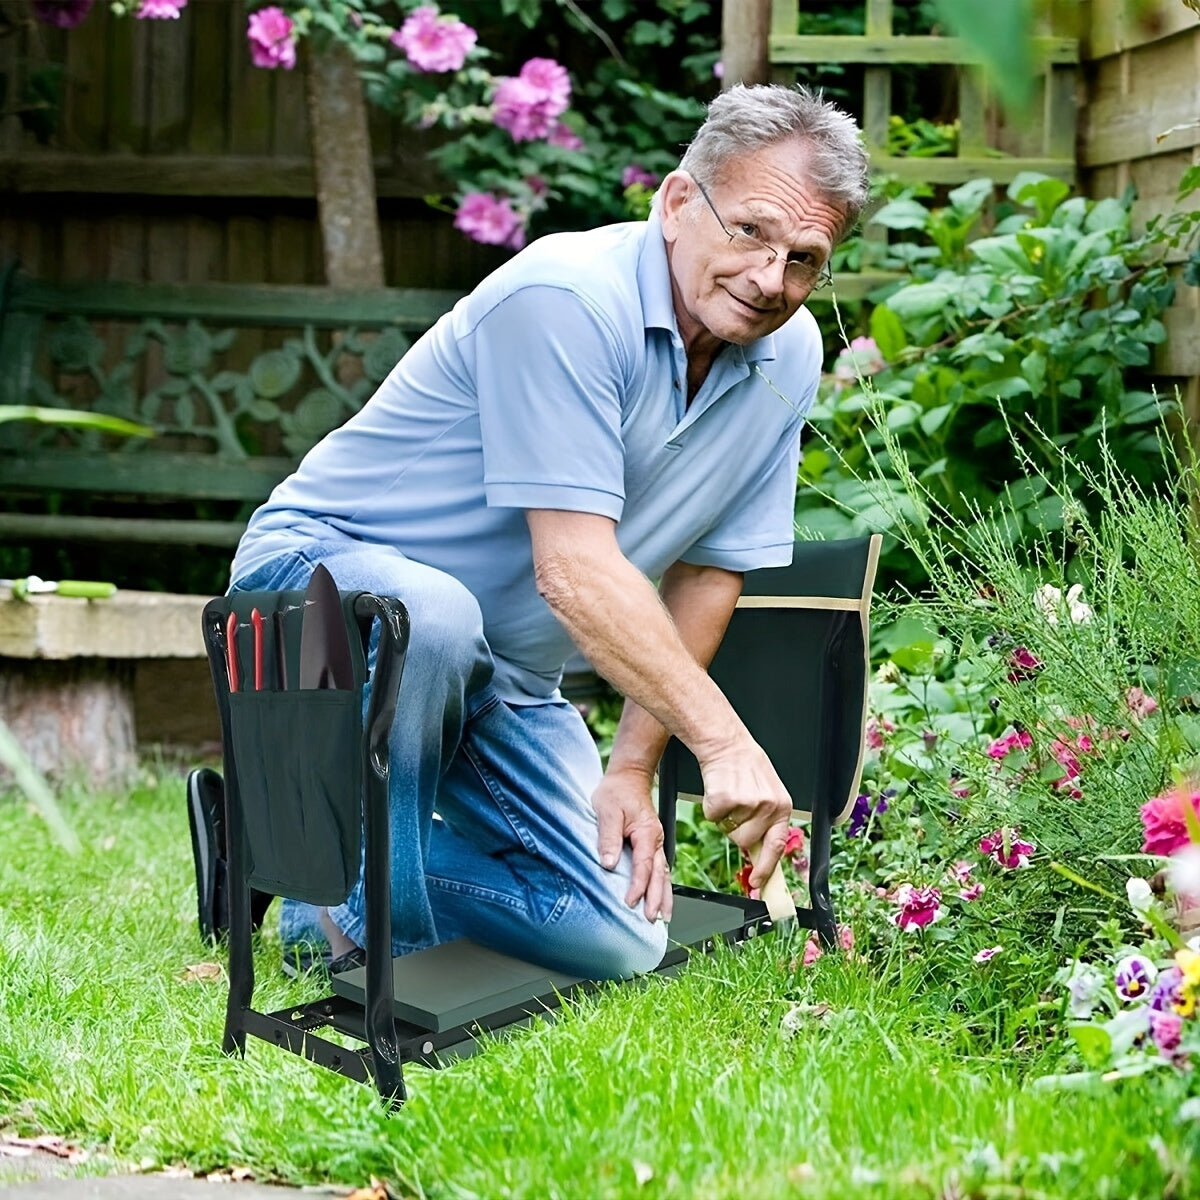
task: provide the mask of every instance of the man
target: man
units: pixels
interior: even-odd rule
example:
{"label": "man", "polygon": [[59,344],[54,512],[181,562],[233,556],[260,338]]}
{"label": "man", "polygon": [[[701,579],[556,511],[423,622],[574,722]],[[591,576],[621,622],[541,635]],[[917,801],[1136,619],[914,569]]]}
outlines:
{"label": "man", "polygon": [[[617,978],[652,969],[663,956],[672,897],[651,781],[670,732],[694,750],[704,775],[704,813],[755,859],[751,884],[765,883],[783,849],[792,804],[776,772],[705,671],[732,614],[745,570],[789,563],[800,429],[818,382],[822,351],[816,323],[802,307],[866,199],[866,160],[852,119],[801,88],[737,87],[719,97],[680,164],[662,183],[649,221],[542,238],[491,275],[413,347],[361,411],[312,450],[251,520],[231,568],[236,590],[304,588],[315,564],[325,562],[339,587],[399,596],[411,612],[412,637],[391,744],[392,916],[396,954],[460,936],[581,976]],[[557,693],[562,665],[576,647],[627,699],[606,774],[580,714]],[[362,882],[343,905],[326,913],[287,900],[281,922],[285,948],[323,934],[336,958],[365,941]]]}

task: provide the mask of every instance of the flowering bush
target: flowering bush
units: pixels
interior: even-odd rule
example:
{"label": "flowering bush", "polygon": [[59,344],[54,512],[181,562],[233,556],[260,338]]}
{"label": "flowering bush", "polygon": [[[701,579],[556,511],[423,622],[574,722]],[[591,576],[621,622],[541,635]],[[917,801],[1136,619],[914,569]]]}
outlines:
{"label": "flowering bush", "polygon": [[[256,68],[294,70],[302,43],[310,39],[319,47],[340,42],[357,61],[369,100],[429,134],[431,157],[448,183],[448,194],[429,198],[456,213],[455,227],[475,240],[516,250],[533,234],[564,228],[589,228],[606,221],[645,217],[652,192],[702,118],[703,104],[717,88],[720,8],[713,0],[607,1],[595,16],[564,0],[470,0],[470,19],[427,0],[247,0],[246,52]],[[151,20],[179,19],[189,0],[107,0],[113,13]],[[85,20],[95,0],[34,0],[35,17],[67,29]]]}

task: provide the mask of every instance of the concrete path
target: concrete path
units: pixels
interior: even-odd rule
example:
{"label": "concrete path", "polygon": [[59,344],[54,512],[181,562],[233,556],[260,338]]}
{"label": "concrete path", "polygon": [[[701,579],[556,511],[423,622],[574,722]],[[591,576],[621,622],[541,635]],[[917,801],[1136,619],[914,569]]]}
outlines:
{"label": "concrete path", "polygon": [[14,1200],[197,1200],[202,1197],[211,1200],[223,1195],[229,1200],[286,1200],[289,1193],[297,1199],[313,1197],[345,1197],[355,1189],[307,1188],[295,1189],[249,1182],[215,1184],[207,1180],[161,1174],[137,1174],[87,1178],[49,1178],[20,1183],[0,1184],[0,1192]]}

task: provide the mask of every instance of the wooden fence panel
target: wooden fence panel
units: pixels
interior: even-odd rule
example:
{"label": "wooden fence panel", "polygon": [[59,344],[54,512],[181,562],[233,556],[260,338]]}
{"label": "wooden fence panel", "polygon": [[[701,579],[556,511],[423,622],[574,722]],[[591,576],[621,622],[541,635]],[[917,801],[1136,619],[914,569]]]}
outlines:
{"label": "wooden fence panel", "polygon": [[[1084,46],[1084,102],[1079,143],[1081,186],[1090,196],[1122,195],[1129,186],[1135,190],[1134,219],[1138,226],[1175,208],[1179,182],[1185,170],[1200,160],[1200,18],[1177,0],[1131,6],[1124,0],[1092,0]],[[1175,306],[1165,315],[1169,337],[1156,356],[1155,367],[1168,387],[1179,386],[1190,418],[1200,420],[1200,291],[1194,287],[1180,286]]]}

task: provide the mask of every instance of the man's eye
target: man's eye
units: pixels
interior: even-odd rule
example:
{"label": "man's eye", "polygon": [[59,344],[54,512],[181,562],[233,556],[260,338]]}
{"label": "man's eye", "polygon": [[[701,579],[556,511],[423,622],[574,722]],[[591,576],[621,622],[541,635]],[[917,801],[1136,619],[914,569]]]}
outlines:
{"label": "man's eye", "polygon": [[814,255],[809,252],[793,252],[788,255],[788,262],[808,266],[815,265],[816,261]]}
{"label": "man's eye", "polygon": [[757,226],[751,223],[741,223],[738,228],[744,236],[757,239]]}

